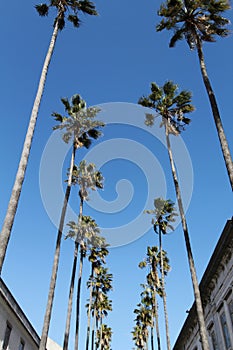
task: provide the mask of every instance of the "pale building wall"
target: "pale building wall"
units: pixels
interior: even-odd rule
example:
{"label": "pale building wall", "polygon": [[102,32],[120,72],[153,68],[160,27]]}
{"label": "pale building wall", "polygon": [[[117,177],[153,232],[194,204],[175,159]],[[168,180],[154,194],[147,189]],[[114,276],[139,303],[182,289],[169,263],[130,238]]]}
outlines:
{"label": "pale building wall", "polygon": [[[8,324],[11,328],[11,329],[7,350],[38,350],[39,346],[40,339],[38,335],[24,313],[2,280],[0,278],[0,349],[2,350],[7,326]],[[62,348],[56,343],[52,340],[48,338],[47,346],[47,350],[61,350]],[[24,344],[23,348],[19,345],[23,343]]]}
{"label": "pale building wall", "polygon": [[[233,221],[229,219],[219,240],[202,279],[200,284],[200,288],[204,309],[205,322],[207,327],[210,350],[233,350]],[[175,344],[173,350],[200,350],[202,349],[198,327],[196,313],[194,305],[193,305],[186,320]]]}

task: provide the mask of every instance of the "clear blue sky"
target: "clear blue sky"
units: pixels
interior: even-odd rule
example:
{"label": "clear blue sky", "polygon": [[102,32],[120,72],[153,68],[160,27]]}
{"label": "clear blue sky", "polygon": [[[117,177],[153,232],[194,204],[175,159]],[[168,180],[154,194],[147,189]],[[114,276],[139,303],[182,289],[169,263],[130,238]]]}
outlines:
{"label": "clear blue sky", "polygon": [[[191,201],[187,211],[187,217],[198,276],[200,280],[226,220],[232,217],[232,195],[208,101],[201,78],[196,52],[190,52],[185,42],[180,42],[175,49],[168,49],[169,32],[156,33],[154,28],[158,20],[156,14],[159,4],[153,1],[130,0],[126,2],[97,0],[96,3],[100,16],[96,18],[82,17],[83,25],[77,30],[68,25],[59,36],[50,68],[41,107],[25,181],[3,271],[3,277],[39,334],[42,327],[55,243],[56,229],[46,212],[41,198],[39,180],[41,158],[47,142],[51,136],[54,123],[50,116],[53,111],[64,113],[59,99],[79,92],[89,105],[102,105],[103,111],[110,106],[111,112],[110,121],[119,125],[109,124],[104,131],[104,135],[93,147],[116,139],[119,147],[105,147],[109,157],[116,148],[128,149],[120,139],[135,141],[154,155],[156,168],[151,165],[148,153],[139,154],[136,163],[128,153],[128,159],[114,159],[103,165],[102,169],[105,179],[105,191],[99,193],[105,201],[117,200],[116,184],[126,178],[131,184],[124,182],[119,193],[119,203],[132,199],[127,207],[115,213],[99,213],[89,206],[85,207],[86,213],[94,216],[101,227],[109,229],[128,224],[143,211],[148,193],[153,198],[162,191],[170,199],[175,200],[165,146],[159,141],[155,130],[143,128],[143,112],[140,117],[135,105],[141,95],[148,94],[150,82],[155,81],[161,86],[167,80],[172,80],[183,89],[191,90],[196,111],[192,115],[192,123],[181,136],[190,156],[194,179],[187,179],[187,172],[182,172],[184,197],[191,192]],[[0,7],[2,16],[0,24],[1,48],[0,62],[2,131],[0,153],[1,164],[0,181],[1,190],[0,213],[0,222],[3,222],[15,175],[43,61],[52,30],[53,17],[39,18],[30,0],[20,2],[13,0],[9,3],[1,2]],[[144,283],[145,271],[139,271],[137,264],[143,259],[148,245],[157,245],[157,239],[151,230],[139,237],[129,229],[129,237],[116,247],[111,249],[108,264],[114,276],[113,311],[108,320],[114,331],[112,346],[114,350],[132,348],[131,333],[134,317],[133,310],[139,301],[140,283]],[[174,343],[193,300],[193,295],[181,228],[180,224],[173,233],[164,238],[164,246],[170,258],[172,269],[167,280],[167,292],[171,339]],[[233,152],[232,123],[233,69],[233,36],[226,39],[220,39],[214,44],[205,44],[204,49],[208,71],[218,100],[223,123],[231,151]],[[65,320],[68,288],[73,250],[73,242],[65,241],[62,246],[61,261],[50,333],[50,337],[62,345]],[[61,173],[53,172],[51,167],[48,172],[48,185],[43,183],[49,194],[52,177],[61,179]],[[154,173],[154,183],[147,184],[147,175],[148,162],[150,175]],[[59,159],[59,149],[53,148],[54,159]],[[75,212],[77,204],[73,196],[71,206]],[[96,148],[96,152],[104,159],[106,154]],[[62,169],[64,175],[68,166],[67,158]],[[161,329],[165,329],[161,312]],[[232,11],[228,11],[228,18],[232,19]],[[138,238],[128,244],[122,244],[134,238]],[[185,148],[182,143],[181,159]],[[87,297],[83,293],[83,304]],[[86,315],[84,310],[83,314],[84,324]],[[85,154],[80,152],[80,160]],[[137,119],[133,120],[132,112]],[[85,274],[89,271],[86,265]]]}

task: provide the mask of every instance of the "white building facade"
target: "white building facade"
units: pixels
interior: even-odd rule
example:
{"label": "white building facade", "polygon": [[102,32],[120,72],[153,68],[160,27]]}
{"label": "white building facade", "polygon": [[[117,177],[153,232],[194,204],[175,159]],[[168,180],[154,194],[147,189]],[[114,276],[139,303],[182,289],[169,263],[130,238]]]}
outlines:
{"label": "white building facade", "polygon": [[[200,290],[203,304],[205,321],[207,327],[210,349],[213,350],[233,350],[233,219],[227,221],[227,222],[218,242],[207,267],[200,284]],[[194,303],[190,311],[175,344],[173,350],[201,350],[202,348],[199,333],[195,305]]]}
{"label": "white building facade", "polygon": [[[1,278],[0,280],[0,350],[38,350],[39,346],[40,338],[15,299]],[[62,348],[52,340],[48,339],[47,346],[47,350],[61,350]]]}

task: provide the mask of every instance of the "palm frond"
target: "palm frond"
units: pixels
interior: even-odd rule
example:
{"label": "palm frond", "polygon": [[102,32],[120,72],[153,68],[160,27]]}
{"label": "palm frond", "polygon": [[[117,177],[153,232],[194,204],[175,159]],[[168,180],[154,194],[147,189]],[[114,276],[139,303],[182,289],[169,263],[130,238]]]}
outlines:
{"label": "palm frond", "polygon": [[40,16],[46,16],[48,15],[49,7],[45,4],[41,4],[39,5],[35,5],[35,8]]}
{"label": "palm frond", "polygon": [[72,15],[70,14],[67,19],[73,24],[75,28],[79,28],[81,23],[81,22],[77,15]]}
{"label": "palm frond", "polygon": [[84,13],[91,15],[93,15],[97,16],[98,15],[98,11],[97,13],[95,6],[93,2],[86,0],[82,0],[84,1],[79,1],[79,10],[83,12]]}

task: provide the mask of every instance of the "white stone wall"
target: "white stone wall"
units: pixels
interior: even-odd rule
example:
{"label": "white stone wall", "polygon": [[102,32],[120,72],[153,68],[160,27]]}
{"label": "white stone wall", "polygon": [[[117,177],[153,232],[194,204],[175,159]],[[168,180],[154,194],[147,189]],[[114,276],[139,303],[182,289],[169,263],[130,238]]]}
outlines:
{"label": "white stone wall", "polygon": [[[11,327],[11,331],[8,345],[7,350],[19,350],[20,342],[23,341],[24,345],[24,350],[38,350],[39,346],[39,337],[32,326],[30,325],[28,320],[18,305],[12,297],[9,291],[4,286],[4,291],[2,295],[0,292],[0,350],[3,346],[7,323],[9,323]],[[62,350],[62,348],[50,338],[48,338],[47,345],[47,350]],[[3,297],[4,294],[8,301]]]}
{"label": "white stone wall", "polygon": [[36,350],[39,348],[38,347],[25,329],[9,307],[6,305],[5,300],[3,300],[0,296],[0,349],[2,349],[4,338],[7,322],[9,322],[12,327],[12,328],[9,340],[8,350],[18,350],[19,348],[21,338],[25,343],[24,350]]}
{"label": "white stone wall", "polygon": [[[205,322],[207,328],[210,350],[233,350],[233,234],[232,221],[227,223],[214,252],[203,277],[203,284],[200,285],[203,302]],[[193,306],[190,313],[185,322],[180,334],[174,347],[175,350],[202,350],[196,313],[194,306]],[[229,306],[231,302],[231,312]],[[222,315],[224,318],[220,319]]]}

